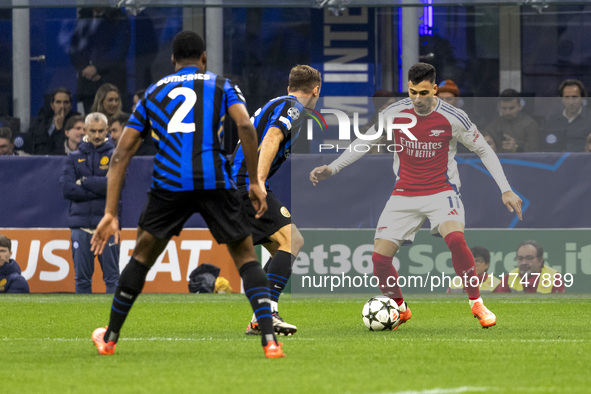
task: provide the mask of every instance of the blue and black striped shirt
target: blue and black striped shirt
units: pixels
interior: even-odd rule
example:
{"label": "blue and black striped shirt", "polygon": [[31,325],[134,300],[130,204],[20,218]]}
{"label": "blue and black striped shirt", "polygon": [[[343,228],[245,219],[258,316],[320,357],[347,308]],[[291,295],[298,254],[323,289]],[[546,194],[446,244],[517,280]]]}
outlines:
{"label": "blue and black striped shirt", "polygon": [[235,184],[231,177],[231,169],[226,157],[222,143],[224,118],[229,107],[235,104],[245,105],[245,100],[239,88],[228,80],[209,72],[203,72],[196,67],[186,67],[173,74],[165,77],[148,88],[144,97],[138,104],[127,125],[141,132],[142,137],[146,138],[150,132],[158,147],[158,152],[155,157],[152,188],[158,188],[173,191],[182,191],[212,189],[228,189],[235,188]]}
{"label": "blue and black striped shirt", "polygon": [[[269,128],[276,127],[282,131],[284,138],[280,144],[278,151],[272,162],[267,178],[270,178],[279,168],[283,162],[287,159],[291,152],[292,145],[299,135],[303,122],[305,109],[295,96],[287,95],[270,100],[266,105],[256,111],[251,120],[257,130],[258,142],[258,149],[260,153],[261,144]],[[242,146],[238,145],[233,155],[232,176],[238,187],[243,187],[248,186],[248,174]]]}

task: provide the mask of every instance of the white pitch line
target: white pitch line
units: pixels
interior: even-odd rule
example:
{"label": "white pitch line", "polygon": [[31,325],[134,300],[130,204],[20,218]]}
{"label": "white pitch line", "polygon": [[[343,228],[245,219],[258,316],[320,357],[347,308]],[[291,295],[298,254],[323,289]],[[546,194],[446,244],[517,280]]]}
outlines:
{"label": "white pitch line", "polygon": [[[236,339],[220,338],[215,338],[211,337],[207,338],[174,338],[160,337],[138,338],[128,337],[130,338],[121,338],[121,341],[166,341],[180,342],[185,341],[189,342],[194,341],[236,341]],[[0,339],[0,341],[43,341],[66,342],[91,341],[92,340],[90,337],[86,338],[79,338],[81,337],[73,338],[9,338],[5,337]],[[246,338],[242,339],[237,340],[246,340]]]}
{"label": "white pitch line", "polygon": [[392,394],[450,394],[480,391],[478,392],[494,391],[498,391],[491,387],[478,387],[462,386],[464,387],[450,388],[438,388],[416,391],[417,390],[396,392]]}
{"label": "white pitch line", "polygon": [[[20,296],[11,294],[7,297],[0,298],[0,303],[18,303],[22,302],[35,303],[51,303],[70,304],[85,303],[110,304],[113,298],[98,294],[89,296],[81,295],[51,295],[30,294]],[[190,304],[213,303],[227,303],[242,302],[242,297],[222,297],[218,298],[208,297],[207,299],[188,296],[184,298],[177,298],[173,300],[169,300],[166,294],[161,297],[153,294],[146,294],[147,297],[140,298],[138,303],[147,304]],[[591,298],[587,296],[570,298],[566,297],[549,298],[539,297],[524,298],[517,296],[514,298],[489,298],[487,302],[499,304],[530,304],[534,303],[551,304],[563,304],[567,301],[582,303],[586,304]],[[320,296],[312,297],[292,293],[291,297],[281,301],[285,304],[296,304],[300,302],[315,303],[328,303],[341,304],[363,302],[361,298],[356,296],[337,298],[333,296],[328,296],[324,297]],[[456,297],[448,298],[443,296],[430,299],[426,298],[409,299],[411,304],[450,304],[467,303],[467,301]]]}
{"label": "white pitch line", "polygon": [[[496,387],[483,387],[461,386],[463,387],[449,388],[437,388],[421,390],[413,390],[388,393],[382,393],[385,394],[452,394],[468,392],[495,392],[504,391],[506,390]],[[512,391],[525,393],[538,392],[545,392],[558,391],[551,387],[546,387],[548,386],[540,387],[528,386],[526,387],[511,387]]]}
{"label": "white pitch line", "polygon": [[[506,343],[510,342],[517,343],[584,343],[590,341],[585,339],[494,339],[444,338],[435,339],[429,338],[423,338],[419,339],[413,338],[386,338],[379,337],[377,338],[367,338],[368,342],[377,340],[390,341],[415,342],[493,342]],[[237,339],[231,338],[216,338],[212,337],[192,338],[153,337],[152,337],[123,337],[120,341],[169,341],[173,342],[212,341],[244,341],[248,338]],[[66,342],[87,341],[91,341],[90,337],[62,338],[19,338],[1,337],[0,341],[8,342],[15,341],[43,341]],[[290,337],[281,336],[280,339],[284,341],[315,341],[315,338],[298,337],[288,336]],[[330,341],[347,341],[350,339],[340,338],[334,338]]]}

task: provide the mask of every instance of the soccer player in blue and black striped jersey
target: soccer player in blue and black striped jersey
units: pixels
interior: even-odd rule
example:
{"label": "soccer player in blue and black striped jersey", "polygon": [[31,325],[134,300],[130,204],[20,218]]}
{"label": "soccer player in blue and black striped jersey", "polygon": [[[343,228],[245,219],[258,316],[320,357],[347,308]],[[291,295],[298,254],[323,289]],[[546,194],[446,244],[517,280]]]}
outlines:
{"label": "soccer player in blue and black striped jersey", "polygon": [[257,259],[252,240],[250,223],[244,206],[240,201],[221,142],[223,120],[228,113],[237,125],[249,172],[249,201],[258,218],[267,210],[264,190],[259,186],[257,175],[256,131],[250,121],[243,97],[238,87],[226,79],[205,71],[206,61],[205,42],[195,32],[183,31],[174,38],[172,59],[176,72],[151,85],[135,109],[113,154],[109,171],[105,214],[92,238],[93,252],[101,253],[110,235],[118,236],[117,204],[128,164],[144,138],[152,138],[157,141],[158,151],[155,157],[152,185],[146,205],[139,219],[137,242],[130,261],[121,274],[112,305],[108,328],[97,328],[91,336],[100,354],[114,354],[120,330],[134,302],[142,290],[148,272],[173,235],[179,235],[184,224],[194,212],[200,212],[217,242],[226,244],[243,281],[244,289],[261,326],[263,351],[268,358],[285,357],[281,346],[275,339],[267,278]]}
{"label": "soccer player in blue and black striped jersey", "polygon": [[[288,86],[288,95],[272,99],[264,106],[256,111],[251,119],[257,131],[259,147],[258,180],[261,188],[267,192],[268,210],[257,220],[255,210],[248,203],[248,179],[251,174],[246,165],[243,144],[239,144],[234,154],[232,170],[232,176],[236,182],[250,217],[253,230],[253,239],[255,244],[262,244],[271,254],[271,258],[265,267],[270,285],[271,306],[273,314],[273,323],[276,334],[291,335],[297,331],[297,327],[284,321],[278,313],[278,300],[291,275],[292,265],[304,242],[302,235],[291,221],[291,216],[288,210],[278,198],[269,189],[267,181],[278,169],[291,153],[292,145],[298,137],[305,118],[306,108],[313,109],[319,97],[321,86],[321,74],[315,69],[306,65],[299,65],[291,69]],[[247,327],[246,334],[260,335],[262,330],[255,314]]]}

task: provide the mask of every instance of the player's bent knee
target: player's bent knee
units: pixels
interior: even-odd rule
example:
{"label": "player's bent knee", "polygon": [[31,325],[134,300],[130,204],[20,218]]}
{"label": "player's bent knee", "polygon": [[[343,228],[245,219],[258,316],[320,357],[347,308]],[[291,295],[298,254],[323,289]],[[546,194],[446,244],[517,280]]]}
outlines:
{"label": "player's bent knee", "polygon": [[286,251],[296,256],[304,245],[304,239],[300,232],[294,224],[290,224],[283,227],[274,234],[271,238],[280,245],[278,249]]}
{"label": "player's bent knee", "polygon": [[278,249],[283,250],[291,250],[292,242],[292,236],[291,225],[286,225],[278,230],[269,237],[272,241],[278,245]]}
{"label": "player's bent knee", "polygon": [[278,242],[274,241],[269,242],[263,244],[263,245],[267,251],[271,254],[269,255],[274,256],[277,252],[278,251],[280,246]]}
{"label": "player's bent knee", "polygon": [[374,253],[389,257],[393,257],[398,251],[399,247],[397,243],[389,240],[381,239],[374,239]]}
{"label": "player's bent knee", "polygon": [[297,228],[293,225],[292,231],[291,242],[291,251],[294,256],[298,254],[299,252],[303,247],[305,243],[305,241],[303,237]]}
{"label": "player's bent knee", "polygon": [[240,240],[228,242],[226,245],[229,252],[235,264],[238,269],[245,263],[250,261],[257,260],[256,252],[255,252],[252,240],[252,236],[250,235]]}

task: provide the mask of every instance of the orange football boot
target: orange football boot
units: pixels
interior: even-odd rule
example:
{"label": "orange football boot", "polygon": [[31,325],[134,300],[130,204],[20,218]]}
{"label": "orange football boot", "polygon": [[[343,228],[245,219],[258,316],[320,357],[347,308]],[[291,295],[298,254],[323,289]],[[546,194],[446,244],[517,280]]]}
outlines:
{"label": "orange football boot", "polygon": [[116,347],[116,343],[112,341],[105,343],[104,337],[107,327],[101,327],[94,330],[92,334],[92,339],[94,343],[97,348],[99,355],[113,355]]}
{"label": "orange football boot", "polygon": [[404,312],[400,312],[400,319],[399,324],[393,329],[396,330],[397,330],[400,325],[406,322],[411,319],[412,314],[410,309],[406,303],[405,301],[406,309]]}
{"label": "orange football boot", "polygon": [[482,301],[476,301],[471,308],[473,314],[479,321],[483,328],[488,328],[496,324],[496,317],[489,309],[485,307]]}
{"label": "orange football boot", "polygon": [[266,346],[263,347],[265,353],[265,357],[268,358],[281,358],[286,357],[286,356],[282,349],[282,344],[281,342],[273,341],[269,341]]}
{"label": "orange football boot", "polygon": [[261,335],[261,330],[259,325],[255,318],[253,318],[253,321],[249,322],[245,334],[248,335]]}

